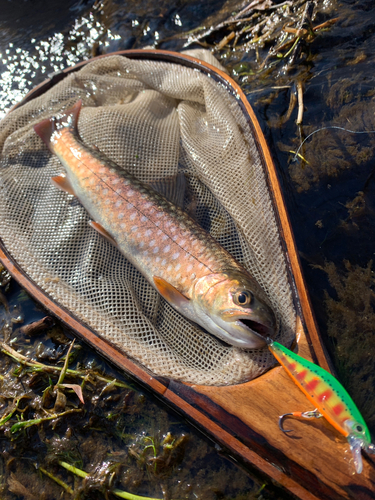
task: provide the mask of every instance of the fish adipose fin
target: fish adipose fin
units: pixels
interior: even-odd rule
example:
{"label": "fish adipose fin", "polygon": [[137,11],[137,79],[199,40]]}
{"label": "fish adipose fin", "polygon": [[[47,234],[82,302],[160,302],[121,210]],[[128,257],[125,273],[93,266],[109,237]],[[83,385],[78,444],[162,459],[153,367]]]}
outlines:
{"label": "fish adipose fin", "polygon": [[71,184],[67,177],[66,178],[65,174],[61,174],[59,175],[51,178],[51,180],[55,186],[59,188],[61,190],[75,196],[75,193]]}
{"label": "fish adipose fin", "polygon": [[94,229],[102,236],[106,239],[112,244],[117,247],[117,243],[114,239],[101,224],[98,223],[93,221],[89,221],[89,225]]}
{"label": "fish adipose fin", "polygon": [[168,302],[174,306],[178,310],[185,310],[189,306],[190,300],[187,298],[172,285],[166,281],[162,277],[153,276],[154,283],[158,291],[163,297]]}
{"label": "fish adipose fin", "polygon": [[78,102],[61,114],[54,117],[43,120],[34,126],[34,130],[41,138],[46,145],[47,145],[51,152],[53,152],[53,135],[59,130],[63,128],[68,128],[73,131],[77,131],[77,124],[79,115],[82,105],[82,100],[79,100]]}

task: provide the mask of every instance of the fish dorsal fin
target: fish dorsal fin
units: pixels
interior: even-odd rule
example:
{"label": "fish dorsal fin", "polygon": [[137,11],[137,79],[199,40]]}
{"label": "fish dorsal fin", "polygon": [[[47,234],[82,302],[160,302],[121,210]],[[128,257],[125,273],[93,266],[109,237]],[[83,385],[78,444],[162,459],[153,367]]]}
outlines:
{"label": "fish dorsal fin", "polygon": [[182,172],[178,173],[178,174],[148,183],[151,188],[163,196],[169,201],[173,204],[181,208],[183,208],[185,194],[186,188],[186,181],[185,176]]}

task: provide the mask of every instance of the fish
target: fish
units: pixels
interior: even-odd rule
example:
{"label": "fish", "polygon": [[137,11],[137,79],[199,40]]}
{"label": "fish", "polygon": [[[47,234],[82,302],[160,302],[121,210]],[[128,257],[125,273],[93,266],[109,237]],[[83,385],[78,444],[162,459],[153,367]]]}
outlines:
{"label": "fish", "polygon": [[81,100],[70,108],[35,125],[34,129],[52,153],[58,157],[64,168],[64,173],[52,178],[52,182],[60,189],[77,197],[92,219],[89,223],[91,227],[118,248],[121,253],[134,265],[169,304],[185,317],[228,344],[245,349],[258,349],[267,346],[263,336],[271,337],[275,335],[277,322],[275,314],[263,289],[246,269],[241,265],[189,215],[147,184],[142,182],[110,159],[95,147],[88,146],[81,140],[78,130],[78,120],[82,105]]}
{"label": "fish", "polygon": [[361,449],[371,454],[375,454],[375,445],[371,443],[371,435],[364,419],[351,397],[337,379],[326,370],[298,355],[277,342],[268,339],[267,343],[270,351],[283,367],[296,385],[300,388],[316,409],[312,411],[288,413],[280,417],[279,424],[282,432],[291,432],[284,429],[282,423],[286,416],[301,418],[319,418],[324,417],[336,430],[347,438],[352,453],[354,466],[357,473],[361,473],[363,468]]}

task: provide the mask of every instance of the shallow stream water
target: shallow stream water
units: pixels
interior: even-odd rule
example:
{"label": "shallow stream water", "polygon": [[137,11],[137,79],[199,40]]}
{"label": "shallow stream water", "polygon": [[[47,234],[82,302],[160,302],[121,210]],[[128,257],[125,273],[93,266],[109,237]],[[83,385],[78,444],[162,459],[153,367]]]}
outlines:
{"label": "shallow stream water", "polygon": [[[331,355],[339,378],[354,399],[375,436],[375,311],[375,278],[373,261],[375,253],[375,179],[374,158],[375,134],[362,132],[375,130],[374,99],[375,8],[372,1],[316,1],[313,27],[337,18],[336,22],[301,38],[297,54],[282,28],[287,24],[296,29],[302,16],[305,2],[262,3],[250,13],[251,23],[218,25],[247,4],[230,0],[162,2],[83,1],[48,2],[26,0],[22,3],[0,0],[0,118],[32,88],[52,73],[97,55],[125,49],[149,46],[174,50],[201,45],[213,50],[218,59],[242,86],[259,119],[278,169],[308,288],[324,342]],[[213,444],[90,351],[76,346],[74,366],[120,380],[130,387],[123,388],[95,378],[87,382],[93,392],[84,415],[78,413],[66,424],[32,427],[15,435],[8,429],[1,434],[0,481],[3,499],[74,498],[42,470],[64,480],[82,498],[104,498],[114,471],[122,489],[159,498],[213,499],[290,498],[262,478],[251,475],[221,456]],[[16,349],[47,364],[66,354],[69,334],[57,324],[47,335],[28,338],[18,328],[46,314],[3,272],[0,299],[3,337]],[[19,364],[2,355],[0,369],[2,380],[2,405],[24,392],[36,406],[50,382],[44,373],[29,374],[25,385],[25,373],[17,371]],[[94,474],[85,482],[62,469],[58,462],[64,460]],[[297,126],[298,88],[303,90],[303,122]],[[201,26],[217,28],[205,36]],[[20,402],[21,408],[27,408],[25,400]],[[341,127],[361,134],[348,133]]]}

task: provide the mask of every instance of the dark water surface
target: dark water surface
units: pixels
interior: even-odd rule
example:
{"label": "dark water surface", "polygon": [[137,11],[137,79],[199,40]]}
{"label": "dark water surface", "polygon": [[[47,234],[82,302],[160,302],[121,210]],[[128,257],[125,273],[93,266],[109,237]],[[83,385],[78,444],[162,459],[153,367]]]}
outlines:
{"label": "dark water surface", "polygon": [[[334,362],[339,379],[349,391],[375,436],[375,263],[375,173],[374,160],[375,134],[350,134],[332,126],[356,131],[375,130],[374,100],[375,8],[372,0],[350,1],[316,1],[313,27],[339,17],[335,23],[297,41],[283,46],[293,35],[281,31],[286,22],[295,28],[301,19],[305,2],[284,2],[281,7],[266,10],[266,4],[249,13],[249,26],[228,24],[201,38],[199,43],[215,50],[216,56],[243,88],[261,123],[279,172],[308,287],[323,338]],[[103,498],[115,471],[117,488],[159,498],[212,499],[290,498],[259,478],[251,477],[219,454],[212,443],[205,439],[90,351],[74,347],[74,367],[85,368],[129,384],[126,389],[93,377],[86,382],[93,396],[86,404],[86,413],[71,415],[69,422],[31,427],[13,435],[8,428],[0,434],[0,477],[1,499],[75,498],[46,473],[61,479],[73,488],[78,498]],[[193,31],[199,38],[203,32],[195,28],[216,26],[247,3],[219,0],[166,2],[105,0],[101,1],[8,1],[0,0],[0,117],[28,91],[52,73],[98,54],[148,46],[180,50],[189,39],[175,37]],[[4,336],[14,348],[48,365],[67,353],[69,341],[57,324],[46,337],[28,337],[20,332],[19,327],[45,315],[12,280],[9,284],[3,272],[1,287],[1,326]],[[49,376],[43,373],[16,372],[19,364],[2,354],[0,365],[2,381],[1,413],[22,392],[31,398],[19,402],[20,408],[25,408],[25,421],[40,402],[49,383]],[[63,469],[58,461],[66,461],[94,474],[86,482]],[[297,95],[300,86],[303,94],[303,117],[301,126],[296,124],[298,108]],[[297,158],[294,153],[309,134],[323,127],[304,143]],[[219,48],[218,44],[234,31],[237,35]]]}

